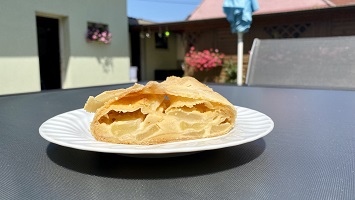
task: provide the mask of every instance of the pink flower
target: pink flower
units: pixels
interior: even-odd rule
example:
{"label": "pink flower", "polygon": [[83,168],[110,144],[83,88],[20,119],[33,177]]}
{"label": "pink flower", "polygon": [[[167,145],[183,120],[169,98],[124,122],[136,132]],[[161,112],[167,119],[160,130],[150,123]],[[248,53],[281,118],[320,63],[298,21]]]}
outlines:
{"label": "pink flower", "polygon": [[196,51],[194,46],[193,45],[185,55],[184,62],[185,60],[185,66],[195,67],[195,70],[200,70],[202,71],[206,69],[210,69],[221,65],[223,61],[224,55],[225,54],[220,54],[218,49],[214,49],[210,48],[209,50],[197,51]]}
{"label": "pink flower", "polygon": [[96,41],[101,42],[107,44],[111,42],[112,35],[106,27],[99,26],[97,25],[93,25],[95,26],[88,27],[88,31],[86,37],[88,41]]}

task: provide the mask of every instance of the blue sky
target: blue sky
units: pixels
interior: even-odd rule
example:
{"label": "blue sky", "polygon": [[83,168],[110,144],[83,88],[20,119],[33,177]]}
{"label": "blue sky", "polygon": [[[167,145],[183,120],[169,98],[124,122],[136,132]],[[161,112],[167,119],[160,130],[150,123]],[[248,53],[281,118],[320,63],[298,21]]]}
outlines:
{"label": "blue sky", "polygon": [[127,0],[127,12],[129,17],[135,17],[133,18],[143,19],[155,22],[165,22],[180,21],[185,20],[188,16],[190,14],[195,10],[202,0]]}

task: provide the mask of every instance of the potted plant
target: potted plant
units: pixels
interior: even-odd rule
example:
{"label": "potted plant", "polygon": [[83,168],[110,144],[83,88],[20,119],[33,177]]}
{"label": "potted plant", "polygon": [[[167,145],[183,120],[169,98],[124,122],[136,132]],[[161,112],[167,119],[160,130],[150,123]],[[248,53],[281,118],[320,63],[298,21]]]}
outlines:
{"label": "potted plant", "polygon": [[202,82],[220,82],[220,76],[222,69],[224,54],[220,53],[218,49],[212,49],[200,51],[197,51],[193,45],[185,55],[183,67],[185,77],[186,76],[191,76]]}
{"label": "potted plant", "polygon": [[236,82],[237,74],[237,64],[232,61],[234,60],[230,59],[226,61],[225,61],[223,65],[224,70],[226,74],[226,78],[225,82],[228,83],[234,83]]}
{"label": "potted plant", "polygon": [[101,43],[108,44],[111,42],[112,36],[112,35],[108,29],[108,26],[103,24],[95,23],[89,23],[88,26],[87,35],[86,33],[86,38],[88,42],[92,42],[93,41]]}

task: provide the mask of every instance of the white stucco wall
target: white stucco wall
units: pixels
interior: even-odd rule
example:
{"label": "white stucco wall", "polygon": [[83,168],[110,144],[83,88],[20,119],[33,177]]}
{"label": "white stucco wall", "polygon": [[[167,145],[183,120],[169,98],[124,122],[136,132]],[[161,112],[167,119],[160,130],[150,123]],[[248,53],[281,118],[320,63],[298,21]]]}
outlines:
{"label": "white stucco wall", "polygon": [[[61,70],[62,88],[71,88],[115,84],[129,81],[129,67],[130,63],[129,54],[128,25],[125,0],[104,0],[106,2],[89,0],[63,0],[59,1],[53,0],[12,0],[10,1],[2,1],[0,7],[0,95],[7,94],[30,92],[40,91],[40,79],[36,24],[36,16],[41,16],[58,18],[60,22],[61,58],[62,66]],[[87,28],[87,22],[94,22],[108,24],[110,32],[112,33],[112,42],[108,45],[93,43],[88,43],[85,39],[85,35]]]}

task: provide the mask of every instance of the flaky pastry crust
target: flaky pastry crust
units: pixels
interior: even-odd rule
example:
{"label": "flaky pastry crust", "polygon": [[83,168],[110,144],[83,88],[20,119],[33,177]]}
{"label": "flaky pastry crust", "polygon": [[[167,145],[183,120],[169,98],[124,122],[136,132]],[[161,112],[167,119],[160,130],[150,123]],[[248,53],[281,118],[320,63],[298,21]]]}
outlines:
{"label": "flaky pastry crust", "polygon": [[149,145],[156,144],[179,141],[213,137],[223,135],[229,132],[235,124],[236,114],[236,109],[228,100],[204,84],[191,77],[185,77],[181,78],[172,76],[160,83],[153,81],[148,82],[146,85],[136,84],[128,88],[103,92],[95,97],[90,96],[85,104],[84,109],[89,112],[95,112],[93,120],[90,126],[91,132],[96,140],[121,144]]}

